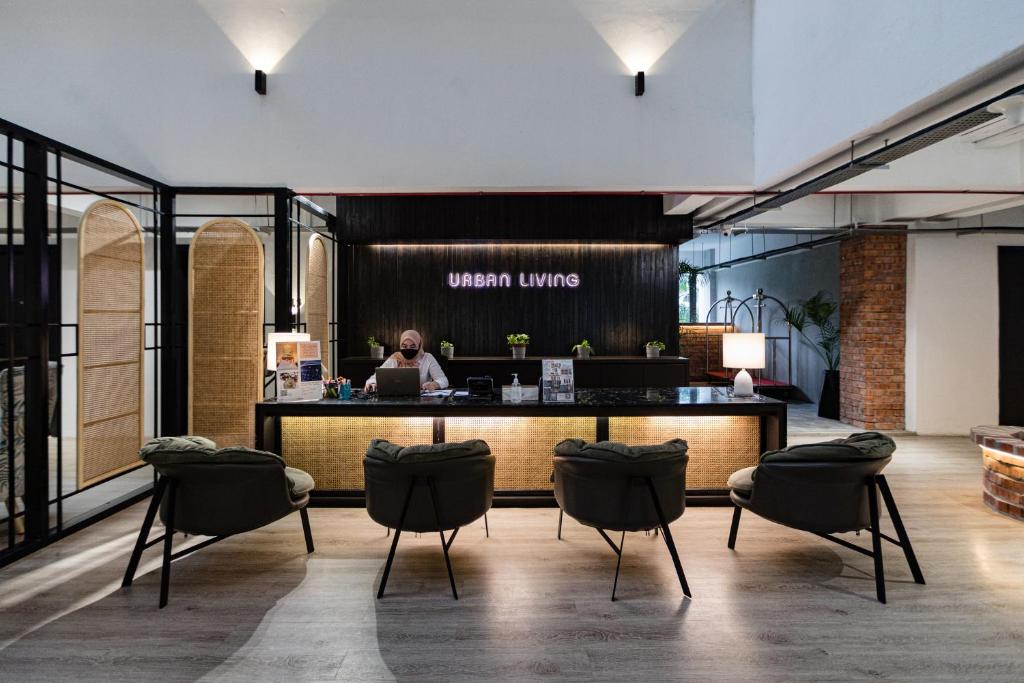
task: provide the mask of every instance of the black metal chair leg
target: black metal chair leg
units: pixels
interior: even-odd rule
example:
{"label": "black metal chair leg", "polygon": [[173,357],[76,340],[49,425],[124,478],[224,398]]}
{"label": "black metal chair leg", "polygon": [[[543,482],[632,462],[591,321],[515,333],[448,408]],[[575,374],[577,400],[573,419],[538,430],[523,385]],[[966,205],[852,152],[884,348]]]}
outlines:
{"label": "black metal chair leg", "polygon": [[611,601],[615,602],[616,598],[617,583],[619,576],[622,556],[624,548],[624,542],[625,532],[623,530],[617,554],[617,561],[614,581],[613,584],[613,589],[611,597]]}
{"label": "black metal chair leg", "polygon": [[436,524],[437,524],[446,566],[454,599],[458,601],[458,595],[448,551],[448,545],[445,540],[439,513],[438,500],[436,489],[433,479],[428,477],[427,481],[433,506]]}
{"label": "black metal chair leg", "polygon": [[876,488],[875,481],[872,479],[867,482],[869,501],[869,512],[871,525],[872,545],[872,554],[874,561],[876,592],[877,598],[882,604],[886,603],[885,584],[883,561],[879,523],[878,493]]}
{"label": "black metal chair leg", "polygon": [[692,599],[692,597],[667,521],[665,517],[652,479],[648,476],[646,480],[655,510],[657,514],[663,535],[673,561],[682,590],[685,596]]}
{"label": "black metal chair leg", "polygon": [[876,480],[888,513],[896,532],[910,569],[916,583],[924,585],[925,581],[908,536],[887,481],[884,475],[876,475]]}
{"label": "black metal chair leg", "polygon": [[307,507],[300,508],[300,515],[302,523],[307,552],[308,553],[314,553],[314,547]]}
{"label": "black metal chair leg", "polygon": [[560,541],[562,537],[562,528],[564,512],[561,508],[559,511],[558,525],[557,538]]}
{"label": "black metal chair leg", "polygon": [[146,546],[151,529],[162,498],[167,485],[167,478],[159,477],[155,485],[150,504],[148,508],[127,568],[122,583],[123,588],[131,586],[143,552]]}
{"label": "black metal chair leg", "polygon": [[489,538],[489,524],[488,520],[487,513],[484,513],[485,528],[485,532],[486,538]]}
{"label": "black metal chair leg", "polygon": [[738,529],[742,512],[742,508],[737,505],[734,509],[732,519],[728,542],[728,549],[734,549],[737,537]]}
{"label": "black metal chair leg", "polygon": [[175,481],[171,480],[168,485],[168,502],[164,538],[163,559],[159,608],[165,607],[168,601],[169,585],[172,549],[172,541],[174,532],[176,492],[177,485]]}
{"label": "black metal chair leg", "polygon": [[395,533],[387,559],[379,588],[377,594],[377,599],[381,599],[383,596],[395,555],[401,532],[410,503],[416,481],[415,476],[410,482],[401,513],[398,527],[395,529]]}

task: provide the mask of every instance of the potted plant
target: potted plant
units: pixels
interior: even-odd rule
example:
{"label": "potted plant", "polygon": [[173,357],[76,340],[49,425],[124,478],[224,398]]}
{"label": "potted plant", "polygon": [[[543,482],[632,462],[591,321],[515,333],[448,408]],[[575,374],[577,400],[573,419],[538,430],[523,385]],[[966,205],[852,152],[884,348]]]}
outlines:
{"label": "potted plant", "polygon": [[[786,322],[798,332],[825,362],[824,378],[819,403],[818,416],[839,420],[840,385],[839,370],[840,340],[840,330],[833,318],[838,310],[838,304],[830,299],[827,293],[821,291],[812,297],[793,306],[786,314]],[[810,327],[817,327],[817,340],[813,340],[807,335]]]}
{"label": "potted plant", "polygon": [[572,352],[575,352],[579,359],[589,359],[593,353],[593,349],[588,340],[586,339],[572,347]]}
{"label": "potted plant", "polygon": [[646,355],[649,358],[656,358],[660,356],[661,351],[665,350],[666,346],[663,342],[656,340],[652,341],[648,341],[645,345]]}
{"label": "potted plant", "polygon": [[512,352],[512,357],[515,359],[524,359],[526,355],[526,349],[530,339],[528,334],[522,333],[507,334],[507,342],[511,348]]}
{"label": "potted plant", "polygon": [[440,347],[441,351],[441,355],[451,360],[454,356],[454,351],[455,347],[451,342],[446,340],[442,340]]}
{"label": "potted plant", "polygon": [[367,338],[371,358],[380,360],[383,359],[384,349],[383,345],[374,338],[374,335]]}

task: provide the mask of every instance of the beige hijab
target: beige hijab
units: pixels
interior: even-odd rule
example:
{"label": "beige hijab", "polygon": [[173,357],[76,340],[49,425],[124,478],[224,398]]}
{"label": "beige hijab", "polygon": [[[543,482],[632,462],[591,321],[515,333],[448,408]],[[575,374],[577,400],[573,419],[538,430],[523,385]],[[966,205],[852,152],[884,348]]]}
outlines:
{"label": "beige hijab", "polygon": [[409,340],[416,344],[418,351],[415,357],[410,360],[406,360],[399,350],[392,354],[391,358],[394,359],[399,367],[418,367],[424,355],[424,349],[421,334],[415,330],[410,329],[402,332],[400,339],[400,345],[407,340]]}

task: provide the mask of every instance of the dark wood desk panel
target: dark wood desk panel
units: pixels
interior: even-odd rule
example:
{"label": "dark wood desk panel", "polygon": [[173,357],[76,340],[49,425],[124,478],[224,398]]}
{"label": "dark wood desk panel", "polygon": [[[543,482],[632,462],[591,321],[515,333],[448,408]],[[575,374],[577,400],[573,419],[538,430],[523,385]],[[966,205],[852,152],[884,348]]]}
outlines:
{"label": "dark wood desk panel", "polygon": [[[689,386],[689,360],[683,357],[666,356],[652,359],[641,356],[599,356],[584,360],[573,359],[576,386],[581,389],[642,387],[661,388]],[[511,384],[513,373],[518,373],[521,384],[537,384],[541,373],[541,356],[518,360],[507,357],[458,356],[450,360],[440,356],[436,356],[452,386],[465,386],[467,377],[491,375],[496,385]],[[383,361],[365,357],[347,357],[342,360],[340,374],[351,379],[354,387],[362,387],[366,380]]]}

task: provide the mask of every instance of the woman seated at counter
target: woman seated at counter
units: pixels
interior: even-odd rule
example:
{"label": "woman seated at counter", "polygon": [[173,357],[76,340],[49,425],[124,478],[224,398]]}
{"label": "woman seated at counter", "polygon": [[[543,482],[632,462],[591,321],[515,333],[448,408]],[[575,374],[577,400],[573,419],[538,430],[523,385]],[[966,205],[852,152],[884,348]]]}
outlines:
{"label": "woman seated at counter", "polygon": [[[416,330],[407,330],[401,333],[399,351],[388,357],[379,368],[418,368],[420,380],[421,389],[427,391],[447,388],[449,383],[447,378],[434,356],[423,351],[422,337]],[[376,373],[366,381],[364,390],[368,392],[376,392]]]}

